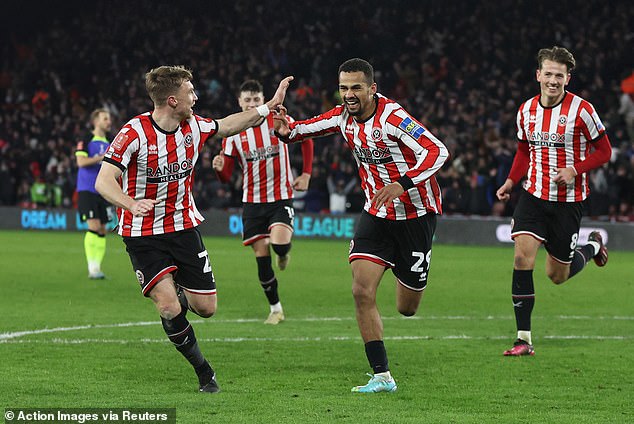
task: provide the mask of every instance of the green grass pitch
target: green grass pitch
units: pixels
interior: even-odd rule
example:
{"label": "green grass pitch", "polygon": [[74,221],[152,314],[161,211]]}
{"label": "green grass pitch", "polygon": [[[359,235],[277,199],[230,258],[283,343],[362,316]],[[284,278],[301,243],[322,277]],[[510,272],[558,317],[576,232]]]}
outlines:
{"label": "green grass pitch", "polygon": [[602,270],[591,263],[580,275],[558,287],[545,278],[543,248],[535,271],[536,303],[532,321],[536,357],[504,358],[501,354],[514,340],[515,331],[510,294],[512,247],[470,247],[435,245],[428,287],[417,316],[403,319],[395,309],[394,278],[387,272],[378,295],[391,369],[399,385],[397,393],[369,395],[351,394],[350,387],[366,382],[369,369],[354,317],[350,269],[347,263],[348,242],[298,239],[293,241],[292,259],[287,271],[276,271],[287,321],[277,326],[263,326],[269,308],[257,280],[256,264],[252,252],[236,238],[205,238],[218,286],[218,313],[206,321],[190,315],[202,349],[216,370],[222,392],[216,395],[199,394],[193,370],[167,341],[151,301],[142,297],[120,238],[110,234],[104,267],[107,281],[88,281],[83,252],[83,233],[0,232],[0,267],[2,274],[0,305],[0,398],[3,407],[42,408],[177,408],[178,423],[483,423],[514,422],[543,423],[634,423],[634,307],[634,252],[610,252],[610,263]]}

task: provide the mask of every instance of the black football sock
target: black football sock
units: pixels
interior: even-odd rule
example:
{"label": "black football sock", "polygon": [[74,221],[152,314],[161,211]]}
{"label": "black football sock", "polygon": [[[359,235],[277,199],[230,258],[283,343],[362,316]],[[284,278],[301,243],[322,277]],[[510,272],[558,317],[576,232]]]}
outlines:
{"label": "black football sock", "polygon": [[531,316],[534,305],[535,299],[533,277],[533,270],[513,270],[512,293],[512,300],[516,319],[517,331],[531,331]]}
{"label": "black football sock", "polygon": [[279,302],[278,287],[278,283],[271,265],[271,256],[264,256],[262,257],[256,257],[258,268],[258,274],[259,280],[270,305],[274,305]]}
{"label": "black football sock", "polygon": [[169,339],[174,345],[177,350],[186,358],[195,369],[201,368],[206,361],[198,346],[194,331],[191,325],[185,317],[186,311],[183,309],[180,314],[170,320],[161,317],[163,327]]}
{"label": "black football sock", "polygon": [[365,343],[365,350],[367,358],[372,369],[374,374],[381,373],[389,371],[388,362],[386,351],[382,340],[376,340]]}
{"label": "black football sock", "polygon": [[570,267],[569,278],[571,278],[582,270],[589,261],[593,258],[594,254],[594,247],[590,245],[586,245],[576,249],[574,253]]}
{"label": "black football sock", "polygon": [[212,378],[213,378],[215,373],[209,363],[205,360],[201,366],[195,368],[195,370],[199,380],[199,383],[201,387],[209,383]]}

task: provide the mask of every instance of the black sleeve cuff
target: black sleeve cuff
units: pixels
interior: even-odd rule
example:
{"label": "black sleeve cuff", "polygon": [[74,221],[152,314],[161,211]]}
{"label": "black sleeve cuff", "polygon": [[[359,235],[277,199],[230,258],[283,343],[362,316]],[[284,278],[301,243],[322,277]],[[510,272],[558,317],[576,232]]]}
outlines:
{"label": "black sleeve cuff", "polygon": [[412,180],[407,176],[405,175],[398,179],[397,181],[403,188],[406,191],[414,187],[414,184]]}
{"label": "black sleeve cuff", "polygon": [[117,167],[123,171],[127,170],[126,169],[122,164],[108,157],[104,157],[103,161],[111,164]]}

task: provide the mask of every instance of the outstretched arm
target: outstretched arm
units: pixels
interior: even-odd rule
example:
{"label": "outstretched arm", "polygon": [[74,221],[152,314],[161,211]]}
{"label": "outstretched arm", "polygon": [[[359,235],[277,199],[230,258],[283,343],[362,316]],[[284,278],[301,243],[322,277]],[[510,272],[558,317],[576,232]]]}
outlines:
{"label": "outstretched arm", "polygon": [[273,97],[263,105],[256,108],[230,115],[217,121],[218,125],[218,130],[215,137],[227,137],[238,133],[257,124],[264,117],[268,116],[271,110],[274,110],[283,103],[287,89],[294,77],[290,76],[283,79],[280,83]]}

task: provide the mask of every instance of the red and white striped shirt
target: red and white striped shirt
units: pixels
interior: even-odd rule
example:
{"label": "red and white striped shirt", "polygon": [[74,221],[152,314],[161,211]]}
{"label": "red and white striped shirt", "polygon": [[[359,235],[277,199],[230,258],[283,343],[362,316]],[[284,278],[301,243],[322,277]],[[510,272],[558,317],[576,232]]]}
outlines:
{"label": "red and white striped shirt", "polygon": [[[349,115],[344,105],[340,105],[321,115],[307,120],[291,123],[290,141],[297,141],[307,137],[317,137],[339,132],[343,135],[357,162],[362,188],[366,196],[365,211],[377,217],[392,220],[405,220],[422,216],[429,212],[442,213],[440,188],[434,175],[448,158],[448,151],[444,144],[426,129],[397,103],[377,93],[375,97],[377,104],[376,113],[364,122],[359,122]],[[371,200],[377,191],[390,183],[398,181],[403,176],[409,177],[415,185],[388,205],[377,209],[371,205]]]}
{"label": "red and white striped shirt", "polygon": [[565,92],[564,98],[558,105],[551,107],[543,107],[540,103],[540,95],[531,98],[520,106],[517,116],[517,136],[520,142],[529,142],[529,167],[526,180],[523,185],[524,189],[536,197],[547,201],[570,202],[579,202],[584,200],[590,192],[586,174],[582,173],[576,176],[573,185],[558,185],[552,180],[556,174],[555,169],[568,167],[584,160],[590,151],[591,143],[601,138],[606,131],[593,105],[573,93]]}
{"label": "red and white striped shirt", "polygon": [[270,114],[259,126],[253,127],[223,140],[222,148],[225,155],[239,159],[243,172],[243,194],[242,201],[246,203],[269,203],[281,200],[291,199],[293,195],[292,184],[293,177],[291,169],[288,146],[280,141],[274,134],[273,114]]}
{"label": "red and white striped shirt", "polygon": [[160,199],[148,216],[135,218],[129,210],[118,208],[119,234],[126,237],[131,237],[164,234],[191,228],[201,223],[204,219],[196,207],[192,193],[194,166],[204,143],[218,131],[216,121],[195,115],[180,124],[176,131],[168,133],[159,128],[148,112],[135,117],[125,124],[113,141],[105,156],[104,160],[120,168],[123,172],[121,179],[122,190],[135,200],[148,199]]}

